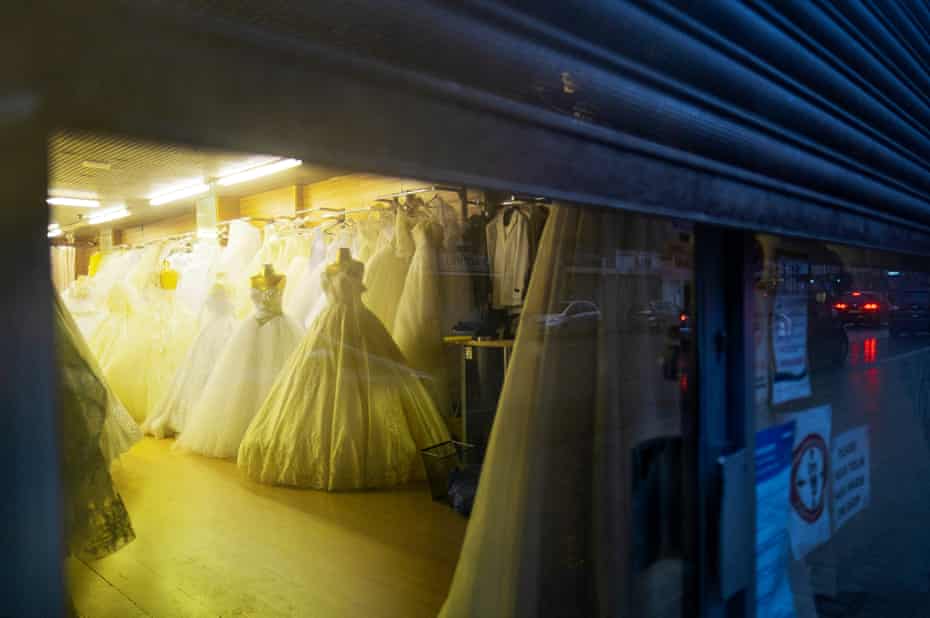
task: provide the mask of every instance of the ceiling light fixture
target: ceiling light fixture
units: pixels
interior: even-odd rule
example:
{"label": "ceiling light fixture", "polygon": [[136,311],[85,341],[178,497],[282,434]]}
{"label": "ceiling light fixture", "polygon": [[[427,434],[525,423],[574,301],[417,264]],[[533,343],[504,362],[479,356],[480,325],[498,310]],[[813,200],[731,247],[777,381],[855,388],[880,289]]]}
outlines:
{"label": "ceiling light fixture", "polygon": [[151,206],[158,206],[208,192],[210,190],[210,186],[199,179],[196,183],[173,189],[149,196],[149,202]]}
{"label": "ceiling light fixture", "polygon": [[92,208],[100,207],[100,202],[94,199],[90,199],[67,197],[56,196],[54,197],[48,197],[46,201],[48,205]]}
{"label": "ceiling light fixture", "polygon": [[64,233],[63,232],[60,227],[60,225],[56,223],[48,224],[48,230],[47,234],[48,238],[52,238],[60,236]]}
{"label": "ceiling light fixture", "polygon": [[90,225],[95,225],[128,217],[132,213],[123,205],[116,207],[112,208],[92,214],[87,219],[87,223]]}
{"label": "ceiling light fixture", "polygon": [[270,163],[261,165],[239,172],[218,178],[217,183],[222,186],[227,186],[244,182],[263,177],[296,167],[302,164],[302,160],[290,159],[283,159]]}

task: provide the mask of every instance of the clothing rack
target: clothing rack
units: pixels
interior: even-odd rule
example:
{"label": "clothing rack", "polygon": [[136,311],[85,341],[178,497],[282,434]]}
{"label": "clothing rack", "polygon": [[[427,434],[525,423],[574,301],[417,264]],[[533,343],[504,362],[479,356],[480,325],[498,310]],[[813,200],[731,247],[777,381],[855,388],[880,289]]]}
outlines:
{"label": "clothing rack", "polygon": [[511,194],[509,199],[501,201],[500,205],[503,206],[530,205],[546,205],[551,204],[551,200],[548,198],[537,196],[531,196]]}
{"label": "clothing rack", "polygon": [[457,194],[459,198],[461,206],[461,215],[464,222],[468,217],[468,205],[470,204],[482,207],[485,205],[478,200],[469,200],[467,196],[467,187],[463,186],[445,185],[430,185],[379,196],[375,201],[384,202],[394,202],[397,198],[422,193],[435,192],[452,192]]}

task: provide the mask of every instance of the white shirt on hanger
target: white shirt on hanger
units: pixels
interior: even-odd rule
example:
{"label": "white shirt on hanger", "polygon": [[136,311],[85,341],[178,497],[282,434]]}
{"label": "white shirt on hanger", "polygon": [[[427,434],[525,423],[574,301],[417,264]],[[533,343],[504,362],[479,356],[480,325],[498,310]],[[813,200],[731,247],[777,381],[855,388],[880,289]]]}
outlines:
{"label": "white shirt on hanger", "polygon": [[486,228],[486,233],[492,282],[492,305],[497,308],[520,306],[523,302],[529,277],[531,246],[530,224],[529,217],[518,208],[513,208],[499,213]]}

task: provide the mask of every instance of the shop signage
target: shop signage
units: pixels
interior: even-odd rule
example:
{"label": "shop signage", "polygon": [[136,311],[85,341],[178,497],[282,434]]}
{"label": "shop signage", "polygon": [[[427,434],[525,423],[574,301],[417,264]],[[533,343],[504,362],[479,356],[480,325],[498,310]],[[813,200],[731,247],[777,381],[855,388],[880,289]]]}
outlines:
{"label": "shop signage", "polygon": [[756,501],[756,537],[755,541],[756,565],[756,618],[789,618],[794,616],[794,601],[790,585],[789,570],[789,535],[788,531],[790,507],[785,497],[789,492],[792,470],[792,456],[795,434],[795,424],[793,421],[758,432],[755,439]]}
{"label": "shop signage", "polygon": [[813,549],[830,538],[831,534],[830,499],[831,459],[830,437],[832,412],[830,406],[822,406],[795,414],[786,415],[786,419],[795,421],[796,426],[790,478],[789,497],[790,511],[789,530],[793,552],[796,559],[801,559]]}
{"label": "shop signage", "polygon": [[839,529],[853,517],[868,506],[870,498],[870,471],[868,426],[862,426],[843,433],[835,437],[833,443],[832,467],[834,510],[834,530]]}

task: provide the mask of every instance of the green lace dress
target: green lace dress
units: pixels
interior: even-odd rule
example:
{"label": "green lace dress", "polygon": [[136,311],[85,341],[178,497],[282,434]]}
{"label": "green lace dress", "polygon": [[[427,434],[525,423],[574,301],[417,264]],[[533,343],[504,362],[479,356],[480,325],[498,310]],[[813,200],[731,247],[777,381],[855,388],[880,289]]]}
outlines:
{"label": "green lace dress", "polygon": [[57,398],[61,436],[61,470],[64,494],[63,510],[67,548],[70,554],[83,559],[97,559],[114,552],[133,539],[134,535],[127,511],[112,482],[107,461],[101,449],[101,437],[108,412],[108,391],[102,377],[97,372],[90,352],[79,330],[56,292],[54,323],[59,374]]}

